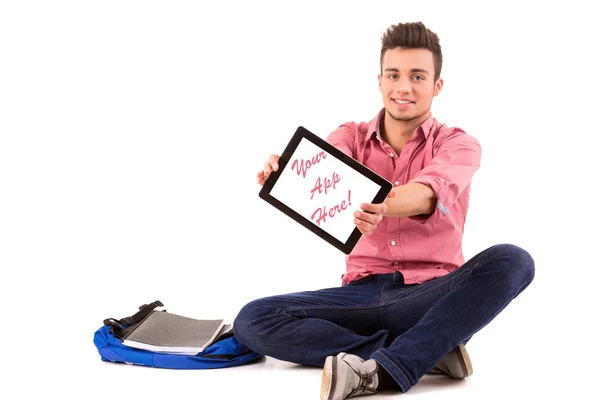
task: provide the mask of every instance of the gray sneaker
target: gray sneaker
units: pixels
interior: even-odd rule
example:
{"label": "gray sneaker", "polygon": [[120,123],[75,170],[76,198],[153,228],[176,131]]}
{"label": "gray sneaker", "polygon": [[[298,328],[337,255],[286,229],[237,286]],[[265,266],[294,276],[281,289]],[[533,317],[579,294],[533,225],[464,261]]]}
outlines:
{"label": "gray sneaker", "polygon": [[443,374],[455,379],[461,379],[472,375],[473,370],[470,358],[464,345],[461,343],[444,357],[428,374],[432,374],[436,375]]}
{"label": "gray sneaker", "polygon": [[322,374],[321,393],[320,400],[341,400],[356,396],[372,394],[377,393],[378,379],[377,373],[378,369],[378,365],[375,360],[371,359],[365,361],[360,357],[342,352],[335,356],[327,356]]}

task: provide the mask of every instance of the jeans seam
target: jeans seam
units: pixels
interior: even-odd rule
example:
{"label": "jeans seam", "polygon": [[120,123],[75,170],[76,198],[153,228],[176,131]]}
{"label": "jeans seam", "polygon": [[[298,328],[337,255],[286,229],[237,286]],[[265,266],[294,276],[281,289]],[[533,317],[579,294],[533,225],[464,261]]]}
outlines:
{"label": "jeans seam", "polygon": [[308,317],[305,310],[322,310],[326,309],[337,310],[359,310],[372,309],[380,307],[382,305],[379,303],[374,303],[376,304],[371,304],[359,307],[354,305],[350,306],[324,306],[302,307],[293,307],[282,310],[285,312],[301,311]]}
{"label": "jeans seam", "polygon": [[[383,304],[383,294],[386,285],[382,285],[381,289],[379,302],[357,307],[356,305],[346,306],[330,306],[298,307],[291,307],[284,310],[284,312],[302,311],[307,318],[308,316],[306,310],[322,310],[326,309],[337,310],[361,310],[379,308],[381,317],[382,326],[384,326],[383,309],[387,306],[395,304],[402,301],[406,301],[406,297],[403,297],[391,302]],[[453,282],[469,270],[468,268],[462,269],[460,268],[454,272],[458,273],[441,286],[452,285]],[[441,287],[436,287],[424,292],[420,293],[416,296],[410,296],[409,299],[417,299],[430,293],[435,290],[439,290]]]}
{"label": "jeans seam", "polygon": [[[355,332],[350,329],[343,327],[332,322],[327,320],[322,320],[322,324],[323,323],[331,324],[336,326],[350,334],[359,339],[364,339],[364,336],[359,335]],[[281,349],[287,349],[290,347],[286,345],[282,345],[281,341],[273,341],[268,339],[263,336],[262,341],[270,345],[270,346],[277,347]],[[252,336],[257,336],[258,331],[254,329],[249,325],[245,330]]]}
{"label": "jeans seam", "polygon": [[[418,298],[428,294],[431,292],[447,285],[451,285],[457,279],[465,273],[469,269],[460,270],[460,268],[454,272],[458,273],[441,286],[435,287],[425,292],[420,293],[416,296],[412,297],[409,298],[411,299],[418,299]],[[399,301],[407,299],[403,297],[403,298],[397,300],[389,304],[394,304],[398,302]]]}

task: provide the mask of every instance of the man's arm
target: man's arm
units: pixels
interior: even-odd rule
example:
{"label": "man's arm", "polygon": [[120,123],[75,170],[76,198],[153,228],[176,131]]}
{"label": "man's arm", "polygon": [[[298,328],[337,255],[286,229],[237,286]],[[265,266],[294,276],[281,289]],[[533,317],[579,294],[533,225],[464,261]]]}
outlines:
{"label": "man's arm", "polygon": [[432,213],[435,209],[437,203],[437,199],[433,190],[430,186],[419,183],[411,183],[393,188],[392,191],[395,192],[395,196],[386,198],[385,202],[387,210],[383,216],[398,218]]}
{"label": "man's arm", "polygon": [[[393,217],[409,217],[424,222],[432,215],[446,215],[465,188],[469,185],[474,174],[480,166],[481,152],[481,147],[477,140],[470,136],[457,131],[436,146],[434,158],[420,171],[404,185],[393,188],[396,195],[385,200],[386,210],[384,216]],[[438,208],[441,213],[435,213]]]}

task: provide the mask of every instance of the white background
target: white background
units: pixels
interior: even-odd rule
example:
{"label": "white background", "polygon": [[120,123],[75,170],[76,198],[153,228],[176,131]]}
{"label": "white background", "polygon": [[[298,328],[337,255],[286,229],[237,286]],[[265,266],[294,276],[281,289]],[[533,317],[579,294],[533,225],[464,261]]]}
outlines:
{"label": "white background", "polygon": [[598,396],[593,380],[598,355],[596,330],[598,261],[597,52],[598,25],[587,2],[439,2],[413,1],[329,2],[37,1],[0,2],[0,253],[2,310],[2,398],[184,398],[317,399],[321,371],[269,359],[256,365],[215,371],[173,371],[102,363],[91,340],[104,318],[129,316],[140,304],[159,299],[172,311],[183,315],[231,320],[245,303],[257,297],[339,285],[344,268],[343,254],[259,199],[255,175],[270,153],[280,153],[299,124],[324,137],[343,122],[371,120],[382,105],[377,83],[381,34],[391,23],[421,21],[440,35],[444,53],[444,91],[434,100],[433,115],[446,125],[462,127],[483,144],[483,162],[473,181],[471,206],[463,238],[466,258],[496,243],[511,242],[529,250],[536,262],[536,277],[532,285],[468,343],[476,374],[462,383],[425,378],[404,397],[457,399],[528,398],[542,394],[585,399]]}

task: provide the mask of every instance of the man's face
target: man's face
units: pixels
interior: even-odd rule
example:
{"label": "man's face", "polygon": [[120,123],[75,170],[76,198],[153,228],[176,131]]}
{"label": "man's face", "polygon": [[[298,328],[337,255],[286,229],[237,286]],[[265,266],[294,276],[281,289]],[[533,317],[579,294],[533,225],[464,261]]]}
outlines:
{"label": "man's face", "polygon": [[388,115],[396,121],[409,121],[428,118],[433,98],[441,91],[443,84],[442,78],[434,83],[434,57],[432,52],[426,49],[403,49],[397,48],[388,50],[384,55],[382,63],[382,74],[378,75],[380,90],[382,94],[383,102]]}

